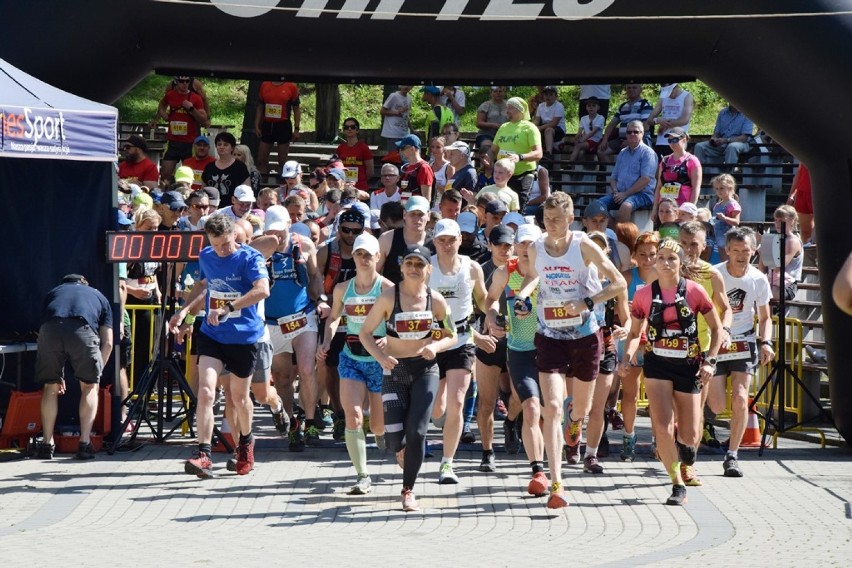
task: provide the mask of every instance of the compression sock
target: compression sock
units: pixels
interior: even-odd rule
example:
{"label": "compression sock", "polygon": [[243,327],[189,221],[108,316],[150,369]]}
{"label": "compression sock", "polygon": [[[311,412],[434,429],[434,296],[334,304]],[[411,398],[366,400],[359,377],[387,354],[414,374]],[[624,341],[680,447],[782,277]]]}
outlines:
{"label": "compression sock", "polygon": [[362,429],[345,429],[345,441],[348,453],[358,475],[360,476],[366,474],[367,470],[366,437]]}
{"label": "compression sock", "polygon": [[248,435],[244,435],[240,432],[239,439],[239,444],[247,444],[251,442],[252,440],[252,434],[250,431]]}
{"label": "compression sock", "polygon": [[544,462],[542,461],[532,461],[530,464],[532,469],[533,475],[540,472],[544,472]]}
{"label": "compression sock", "polygon": [[206,444],[202,443],[198,445],[199,452],[203,452],[208,455],[212,455],[212,448],[210,443]]}

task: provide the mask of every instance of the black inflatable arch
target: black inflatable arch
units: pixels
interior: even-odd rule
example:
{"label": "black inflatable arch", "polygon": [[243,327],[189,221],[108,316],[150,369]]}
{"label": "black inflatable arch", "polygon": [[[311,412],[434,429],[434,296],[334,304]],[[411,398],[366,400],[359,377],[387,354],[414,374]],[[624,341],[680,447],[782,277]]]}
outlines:
{"label": "black inflatable arch", "polygon": [[[191,72],[197,75],[272,78],[280,75],[295,81],[381,83],[489,84],[595,83],[700,78],[736,105],[810,167],[813,179],[825,327],[830,366],[832,407],[837,425],[845,440],[852,440],[852,318],[839,311],[831,300],[830,285],[852,246],[849,221],[852,204],[852,125],[852,69],[848,60],[852,36],[852,3],[840,0],[752,0],[748,2],[658,0],[251,0],[52,0],[37,2],[19,2],[7,7],[8,24],[0,41],[0,56],[35,76],[84,97],[110,103],[150,72]],[[435,41],[446,47],[443,57],[435,57]],[[17,214],[12,207],[0,216]]]}

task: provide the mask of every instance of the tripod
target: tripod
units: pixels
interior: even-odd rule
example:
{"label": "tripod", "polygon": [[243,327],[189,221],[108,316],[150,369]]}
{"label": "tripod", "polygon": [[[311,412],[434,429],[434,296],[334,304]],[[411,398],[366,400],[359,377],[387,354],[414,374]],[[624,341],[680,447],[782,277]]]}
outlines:
{"label": "tripod", "polygon": [[[776,360],[770,372],[761,386],[753,397],[749,410],[763,418],[766,424],[774,428],[776,436],[814,421],[825,414],[825,410],[818,399],[810,392],[787,360],[786,325],[786,302],[784,284],[786,269],[786,222],[782,222],[780,238],[779,294],[778,337],[778,351]],[[806,394],[819,410],[819,414],[815,417],[790,425],[786,424],[785,410],[786,392],[786,377],[791,377],[794,383]],[[756,409],[756,403],[771,384],[770,397],[765,416]],[[762,456],[766,445],[766,439],[769,434],[768,428],[764,428],[758,455]],[[777,399],[777,409],[774,408]],[[776,413],[773,418],[773,409]]]}
{"label": "tripod", "polygon": [[[113,454],[120,445],[128,424],[135,422],[126,444],[132,448],[143,421],[151,430],[156,442],[162,443],[178,429],[185,419],[190,426],[190,435],[194,435],[192,423],[194,418],[197,401],[178,363],[179,357],[177,353],[173,353],[168,336],[167,326],[175,304],[171,291],[175,290],[176,275],[174,269],[174,263],[164,263],[166,270],[166,280],[168,293],[163,295],[160,312],[155,324],[155,348],[152,359],[126,399],[122,401],[122,407],[131,402],[126,418],[115,435],[108,453]],[[234,450],[216,427],[213,428],[214,442],[217,438],[229,453]],[[150,409],[152,396],[156,396],[155,411],[153,417]]]}

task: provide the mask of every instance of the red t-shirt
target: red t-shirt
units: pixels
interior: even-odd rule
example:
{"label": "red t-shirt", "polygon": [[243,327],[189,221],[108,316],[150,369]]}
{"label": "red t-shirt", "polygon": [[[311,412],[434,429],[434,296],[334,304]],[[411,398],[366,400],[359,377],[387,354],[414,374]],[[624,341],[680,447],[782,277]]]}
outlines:
{"label": "red t-shirt", "polygon": [[300,104],[298,88],[296,84],[289,82],[278,84],[267,81],[262,83],[259,92],[259,96],[261,107],[263,112],[262,116],[264,122],[271,122],[278,123],[290,120],[290,116],[292,108]]}
{"label": "red t-shirt", "polygon": [[206,110],[202,98],[197,93],[189,92],[183,95],[174,89],[170,89],[165,94],[164,99],[169,109],[168,128],[167,140],[186,143],[193,143],[195,139],[199,134],[199,126],[195,119],[183,108],[182,103],[188,99],[197,110]]}
{"label": "red t-shirt", "polygon": [[[708,294],[702,286],[691,280],[686,280],[686,301],[693,313],[705,314],[714,309]],[[652,286],[650,284],[636,291],[631,306],[631,316],[638,319],[645,319],[649,316],[652,298]],[[676,310],[673,305],[664,309],[663,313],[664,329],[678,329],[678,322]],[[661,290],[663,304],[673,304],[675,297],[676,287]]]}
{"label": "red t-shirt", "polygon": [[405,192],[411,192],[415,195],[421,195],[420,188],[425,185],[432,188],[434,181],[434,173],[426,160],[421,160],[416,163],[408,163],[403,166],[401,172],[401,180],[407,180],[409,184]]}
{"label": "red t-shirt", "polygon": [[159,173],[156,164],[148,158],[135,163],[131,163],[126,160],[120,162],[119,166],[118,175],[120,179],[137,178],[139,185],[149,180],[159,180]]}
{"label": "red t-shirt", "polygon": [[343,168],[346,173],[347,180],[357,188],[366,191],[368,190],[366,167],[366,162],[373,159],[373,155],[367,144],[362,141],[358,141],[355,146],[350,147],[347,143],[343,143],[338,146],[336,153],[343,163]]}
{"label": "red t-shirt", "polygon": [[207,157],[200,159],[194,157],[188,158],[182,161],[182,165],[191,168],[193,171],[193,182],[191,186],[193,190],[200,189],[204,187],[202,179],[202,173],[207,165],[215,161],[214,157],[208,155]]}

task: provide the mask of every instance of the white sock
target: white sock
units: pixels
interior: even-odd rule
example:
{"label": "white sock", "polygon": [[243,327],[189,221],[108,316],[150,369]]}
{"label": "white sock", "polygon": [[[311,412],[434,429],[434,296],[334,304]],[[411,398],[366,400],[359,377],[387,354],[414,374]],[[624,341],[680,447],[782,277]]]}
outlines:
{"label": "white sock", "polygon": [[596,457],[597,455],[598,448],[596,447],[591,447],[587,445],[585,455],[586,458],[592,457]]}
{"label": "white sock", "polygon": [[444,463],[451,465],[452,467],[453,462],[453,458],[451,457],[448,458],[444,457],[443,459],[442,457],[441,465],[446,464]]}

